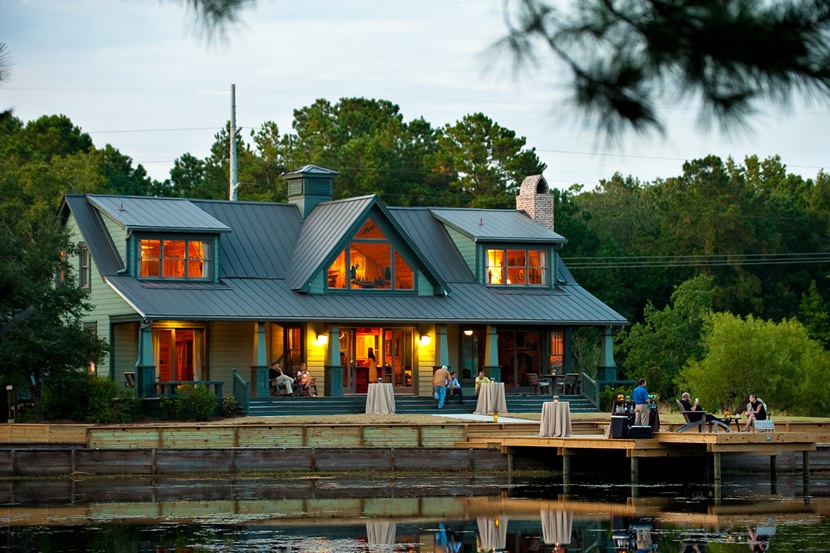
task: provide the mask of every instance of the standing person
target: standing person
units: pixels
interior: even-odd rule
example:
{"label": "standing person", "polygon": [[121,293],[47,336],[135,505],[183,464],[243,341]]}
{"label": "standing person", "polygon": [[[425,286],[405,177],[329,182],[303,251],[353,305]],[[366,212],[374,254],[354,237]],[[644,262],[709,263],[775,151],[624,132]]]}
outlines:
{"label": "standing person", "polygon": [[447,388],[450,378],[450,374],[446,365],[442,365],[439,369],[435,371],[433,378],[433,385],[435,397],[438,399],[438,409],[442,409],[446,400]]}
{"label": "standing person", "polygon": [[483,371],[480,371],[477,376],[475,380],[475,393],[476,397],[478,397],[481,385],[482,384],[490,382],[490,379],[485,375]]}
{"label": "standing person", "polygon": [[635,404],[635,426],[649,426],[649,416],[650,412],[648,403],[649,399],[649,395],[646,386],[646,379],[642,378],[638,380],[638,386],[633,390],[632,398]]}
{"label": "standing person", "polygon": [[747,418],[746,424],[742,431],[747,432],[751,427],[753,422],[757,420],[766,420],[767,416],[764,404],[762,401],[757,398],[756,394],[749,394],[749,401],[745,415]]}
{"label": "standing person", "polygon": [[459,405],[463,404],[463,394],[461,386],[457,378],[457,375],[455,371],[451,371],[449,381],[448,388],[448,392],[450,396],[458,396],[458,403]]}
{"label": "standing person", "polygon": [[271,367],[273,374],[276,374],[274,381],[277,393],[279,394],[279,385],[285,385],[286,389],[288,395],[293,395],[293,384],[294,380],[290,377],[284,374],[278,362],[274,362]]}
{"label": "standing person", "polygon": [[369,347],[367,355],[369,368],[368,377],[368,383],[375,383],[378,381],[377,372],[377,365],[376,361],[375,354],[372,347]]}

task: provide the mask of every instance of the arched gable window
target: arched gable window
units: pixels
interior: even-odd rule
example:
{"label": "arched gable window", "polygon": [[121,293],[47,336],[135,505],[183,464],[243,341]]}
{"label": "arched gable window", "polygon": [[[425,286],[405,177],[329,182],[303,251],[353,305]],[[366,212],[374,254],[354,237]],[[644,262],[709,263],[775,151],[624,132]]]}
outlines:
{"label": "arched gable window", "polygon": [[415,290],[415,272],[377,225],[373,219],[369,218],[356,233],[350,242],[328,268],[328,288],[333,289]]}

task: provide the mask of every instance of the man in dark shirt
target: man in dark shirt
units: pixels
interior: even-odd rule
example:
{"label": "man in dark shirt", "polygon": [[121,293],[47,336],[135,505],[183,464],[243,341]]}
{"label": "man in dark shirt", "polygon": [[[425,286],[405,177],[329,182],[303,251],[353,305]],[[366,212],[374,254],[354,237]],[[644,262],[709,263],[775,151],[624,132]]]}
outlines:
{"label": "man in dark shirt", "polygon": [[[694,413],[688,413],[689,422],[695,422],[700,420],[703,414],[704,409],[700,406],[697,397],[692,405],[690,395],[688,392],[684,392],[681,397],[680,403],[682,404],[684,411],[702,411],[698,414]],[[706,422],[717,421],[722,423],[728,426],[731,421],[731,416],[725,419],[721,419],[709,413],[706,413]]]}

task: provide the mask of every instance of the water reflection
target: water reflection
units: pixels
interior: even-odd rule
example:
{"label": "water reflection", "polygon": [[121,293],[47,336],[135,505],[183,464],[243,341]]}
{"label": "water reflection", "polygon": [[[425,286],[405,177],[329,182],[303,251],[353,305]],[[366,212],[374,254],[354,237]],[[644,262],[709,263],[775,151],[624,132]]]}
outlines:
{"label": "water reflection", "polygon": [[[761,478],[742,477],[733,481],[717,501],[709,486],[691,483],[646,487],[635,498],[613,482],[585,483],[568,488],[574,493],[563,495],[561,487],[544,481],[526,480],[509,484],[500,477],[470,477],[448,486],[445,479],[397,478],[387,480],[329,479],[312,478],[279,482],[259,479],[149,481],[25,481],[1,483],[6,501],[0,515],[5,527],[0,551],[94,551],[179,552],[204,551],[414,553],[498,552],[531,553],[668,551],[685,553],[700,552],[827,551],[830,540],[830,498],[797,496],[798,484],[779,481],[779,493],[771,494]],[[813,489],[828,489],[821,479]]]}

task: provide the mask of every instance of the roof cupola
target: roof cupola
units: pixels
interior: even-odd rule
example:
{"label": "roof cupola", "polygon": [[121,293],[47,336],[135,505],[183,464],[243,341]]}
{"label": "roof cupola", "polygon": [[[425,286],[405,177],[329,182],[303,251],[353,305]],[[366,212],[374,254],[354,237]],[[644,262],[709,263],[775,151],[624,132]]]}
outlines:
{"label": "roof cupola", "polygon": [[283,178],[287,181],[287,190],[288,202],[297,205],[301,213],[304,220],[317,204],[333,200],[333,189],[332,182],[339,172],[313,165],[306,165],[301,169],[283,174]]}

